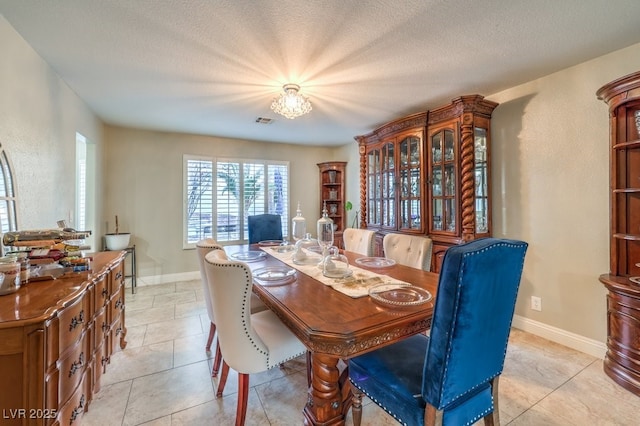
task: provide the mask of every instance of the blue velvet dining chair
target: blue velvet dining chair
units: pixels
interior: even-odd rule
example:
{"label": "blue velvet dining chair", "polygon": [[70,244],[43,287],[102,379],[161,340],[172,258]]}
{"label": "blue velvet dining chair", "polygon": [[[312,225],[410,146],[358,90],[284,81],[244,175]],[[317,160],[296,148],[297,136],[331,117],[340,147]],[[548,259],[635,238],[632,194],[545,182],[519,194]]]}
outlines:
{"label": "blue velvet dining chair", "polygon": [[363,393],[401,423],[407,425],[439,424],[450,425],[469,425],[483,418],[485,425],[499,424],[498,391],[498,380],[503,368],[511,325],[527,247],[526,242],[491,238],[485,238],[449,248],[445,254],[440,275],[430,335],[419,334],[349,360],[349,374],[353,389],[353,411],[354,425],[360,425],[362,413],[361,399]]}
{"label": "blue velvet dining chair", "polygon": [[282,240],[283,237],[282,228],[281,216],[276,214],[260,214],[258,215],[248,216],[248,226],[249,244],[257,243],[261,241],[272,240]]}

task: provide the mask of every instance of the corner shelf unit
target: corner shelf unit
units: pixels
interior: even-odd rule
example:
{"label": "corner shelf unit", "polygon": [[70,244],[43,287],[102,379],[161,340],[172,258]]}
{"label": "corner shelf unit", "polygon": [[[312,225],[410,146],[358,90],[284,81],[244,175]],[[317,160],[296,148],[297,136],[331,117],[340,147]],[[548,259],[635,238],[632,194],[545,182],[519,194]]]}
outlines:
{"label": "corner shelf unit", "polygon": [[600,276],[600,280],[608,290],[607,303],[607,351],[603,365],[605,373],[621,386],[640,397],[640,134],[640,71],[611,82],[598,90],[596,94],[598,98],[606,102],[609,107],[610,143],[610,272]]}
{"label": "corner shelf unit", "polygon": [[346,212],[345,208],[346,200],[346,190],[345,186],[346,178],[346,168],[347,162],[324,162],[316,164],[319,168],[320,196],[320,208],[325,202],[329,216],[337,226],[334,235],[334,245],[341,248],[343,239],[342,234],[346,225]]}

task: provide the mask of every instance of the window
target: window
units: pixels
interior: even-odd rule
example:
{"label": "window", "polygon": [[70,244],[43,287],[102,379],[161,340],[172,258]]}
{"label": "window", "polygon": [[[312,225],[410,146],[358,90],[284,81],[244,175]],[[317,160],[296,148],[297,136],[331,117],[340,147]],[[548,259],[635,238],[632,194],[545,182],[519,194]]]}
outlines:
{"label": "window", "polygon": [[[95,144],[86,139],[82,134],[76,132],[76,179],[75,222],[70,215],[68,226],[74,228],[79,231],[84,231],[91,230],[95,224],[95,201],[94,192],[96,178],[95,176],[96,164]],[[89,246],[94,247],[94,235],[91,235],[86,242]]]}
{"label": "window", "polygon": [[204,238],[213,238],[219,242],[230,242],[243,243],[248,240],[247,216],[265,213],[279,214],[282,218],[283,235],[288,235],[289,209],[289,163],[258,160],[215,159],[185,155],[183,160],[184,182],[184,248],[194,248],[196,242]]}
{"label": "window", "polygon": [[79,230],[83,230],[87,229],[86,224],[86,195],[87,173],[87,160],[86,139],[81,134],[77,133],[76,136],[76,213],[77,223],[76,228]]}
{"label": "window", "polygon": [[16,199],[12,173],[9,161],[5,151],[0,144],[0,232],[5,233],[11,231],[17,231]]}

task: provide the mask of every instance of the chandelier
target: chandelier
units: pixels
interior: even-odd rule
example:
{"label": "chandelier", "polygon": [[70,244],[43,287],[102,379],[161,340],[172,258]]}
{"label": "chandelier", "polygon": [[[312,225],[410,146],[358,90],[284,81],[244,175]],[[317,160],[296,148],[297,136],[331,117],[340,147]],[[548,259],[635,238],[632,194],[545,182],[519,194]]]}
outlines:
{"label": "chandelier", "polygon": [[284,116],[290,120],[310,112],[312,107],[307,97],[299,93],[300,86],[296,84],[287,84],[283,86],[284,92],[274,99],[271,105],[271,109],[275,112]]}

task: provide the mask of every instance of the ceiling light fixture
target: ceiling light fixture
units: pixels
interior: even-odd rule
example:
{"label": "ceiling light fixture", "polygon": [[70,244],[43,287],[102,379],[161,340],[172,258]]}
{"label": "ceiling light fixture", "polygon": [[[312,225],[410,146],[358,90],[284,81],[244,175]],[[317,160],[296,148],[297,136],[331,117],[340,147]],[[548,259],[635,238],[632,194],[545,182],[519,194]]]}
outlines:
{"label": "ceiling light fixture", "polygon": [[284,92],[274,99],[271,105],[271,109],[275,112],[284,116],[287,118],[292,119],[308,113],[313,109],[307,97],[299,93],[300,86],[296,84],[287,84],[283,86]]}

